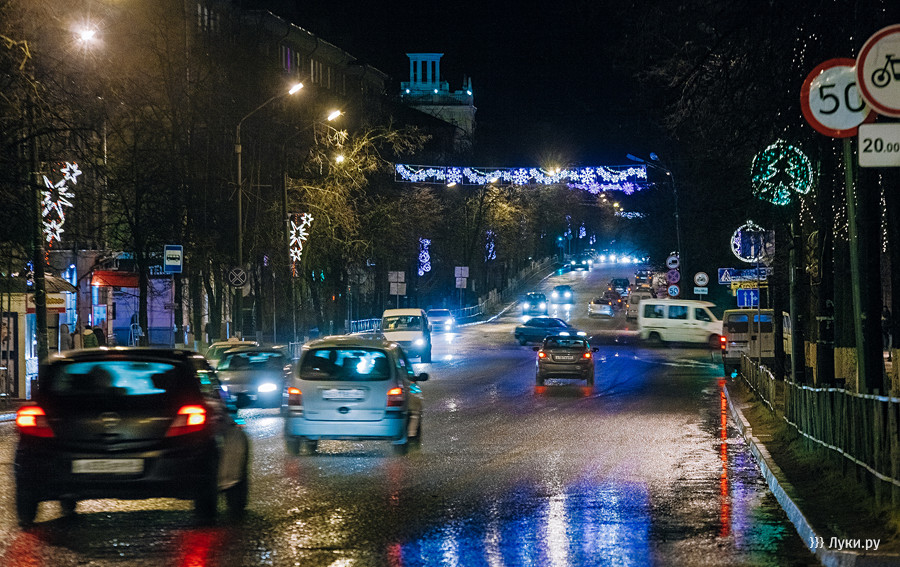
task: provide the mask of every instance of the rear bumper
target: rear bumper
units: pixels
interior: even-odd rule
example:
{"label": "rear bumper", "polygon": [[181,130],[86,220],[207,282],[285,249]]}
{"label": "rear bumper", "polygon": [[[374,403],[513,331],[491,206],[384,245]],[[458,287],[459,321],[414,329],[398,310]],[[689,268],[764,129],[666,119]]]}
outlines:
{"label": "rear bumper", "polygon": [[408,412],[393,412],[385,415],[383,419],[375,421],[354,421],[308,420],[301,416],[285,416],[284,436],[302,437],[314,440],[326,439],[339,440],[351,440],[382,439],[399,440],[404,438],[406,434],[405,427],[407,420]]}
{"label": "rear bumper", "polygon": [[542,379],[549,378],[568,378],[585,380],[594,376],[594,366],[592,361],[589,365],[580,365],[564,364],[544,363],[539,366],[537,370],[537,377]]}
{"label": "rear bumper", "polygon": [[[187,446],[171,449],[162,449],[114,454],[61,451],[30,447],[16,449],[15,478],[18,486],[31,492],[40,500],[51,500],[63,498],[81,499],[98,498],[139,499],[163,497],[193,499],[201,488],[218,483],[213,474],[218,458],[214,444],[204,446]],[[72,472],[72,462],[77,459],[143,459],[143,472],[123,474],[89,474]]]}

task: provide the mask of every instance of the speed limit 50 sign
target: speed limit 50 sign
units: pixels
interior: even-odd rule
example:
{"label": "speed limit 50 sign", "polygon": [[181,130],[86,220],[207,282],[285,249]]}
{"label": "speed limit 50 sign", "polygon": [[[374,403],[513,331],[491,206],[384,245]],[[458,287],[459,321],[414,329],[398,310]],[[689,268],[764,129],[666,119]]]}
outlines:
{"label": "speed limit 50 sign", "polygon": [[857,83],[856,60],[849,58],[836,58],[824,62],[816,67],[807,77],[801,89],[801,105],[803,114],[808,123],[817,131],[827,136],[838,138],[850,137],[857,135],[857,128],[862,122],[874,120],[875,116],[860,95]]}

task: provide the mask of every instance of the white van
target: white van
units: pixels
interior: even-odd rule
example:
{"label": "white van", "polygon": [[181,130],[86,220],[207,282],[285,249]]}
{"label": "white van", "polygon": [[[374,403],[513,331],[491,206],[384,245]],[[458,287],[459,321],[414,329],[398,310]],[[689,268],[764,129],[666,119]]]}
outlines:
{"label": "white van", "polygon": [[704,301],[671,299],[646,299],[641,301],[638,316],[638,323],[641,339],[656,344],[667,342],[699,343],[709,345],[713,348],[718,348],[719,338],[722,333],[722,323],[712,312],[713,303]]}
{"label": "white van", "polygon": [[400,345],[406,354],[411,357],[419,357],[421,362],[430,364],[432,351],[431,332],[431,325],[425,311],[417,308],[406,308],[404,309],[388,309],[383,312],[381,324],[381,331],[385,338]]}
{"label": "white van", "polygon": [[628,297],[625,312],[626,319],[630,320],[634,320],[638,318],[640,304],[642,300],[653,299],[653,295],[649,289],[638,289],[631,292]]}
{"label": "white van", "polygon": [[733,309],[724,311],[723,318],[723,329],[722,352],[724,370],[727,376],[739,369],[742,353],[751,358],[769,366],[774,362],[774,314],[772,309]]}

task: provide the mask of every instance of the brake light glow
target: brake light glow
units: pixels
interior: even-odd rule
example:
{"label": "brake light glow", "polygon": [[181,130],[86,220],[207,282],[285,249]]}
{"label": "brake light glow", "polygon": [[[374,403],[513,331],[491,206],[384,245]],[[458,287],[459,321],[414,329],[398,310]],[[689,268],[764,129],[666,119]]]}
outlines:
{"label": "brake light glow", "polygon": [[538,353],[538,357],[541,358],[546,358],[547,356],[547,354],[543,351],[539,351]]}
{"label": "brake light glow", "polygon": [[721,349],[725,350],[727,345],[727,339],[724,335],[719,337],[720,345]]}
{"label": "brake light glow", "polygon": [[175,418],[166,434],[167,437],[182,435],[199,431],[204,428],[207,420],[207,413],[205,407],[198,405],[185,405],[179,409]]}
{"label": "brake light glow", "polygon": [[400,387],[395,387],[388,390],[387,395],[387,407],[402,407],[403,403],[403,389]]}
{"label": "brake light glow", "polygon": [[44,410],[38,406],[23,406],[17,411],[16,418],[16,424],[21,434],[47,438],[54,437],[54,434],[48,423]]}
{"label": "brake light glow", "polygon": [[586,359],[591,359],[592,357],[592,353],[590,352],[586,352],[583,354],[583,358]]}
{"label": "brake light glow", "polygon": [[288,406],[293,407],[298,407],[302,406],[302,393],[300,389],[295,387],[289,387],[287,391],[288,391]]}

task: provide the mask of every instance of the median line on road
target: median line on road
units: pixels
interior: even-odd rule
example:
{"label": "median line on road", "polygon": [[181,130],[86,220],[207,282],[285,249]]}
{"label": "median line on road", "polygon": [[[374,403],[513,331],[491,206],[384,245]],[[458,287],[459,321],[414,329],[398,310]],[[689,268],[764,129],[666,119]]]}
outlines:
{"label": "median line on road", "polygon": [[747,443],[771,491],[787,515],[805,544],[820,562],[827,567],[870,567],[892,565],[897,565],[898,557],[894,555],[876,554],[844,550],[838,551],[829,549],[823,545],[816,545],[816,542],[828,542],[825,538],[817,533],[796,502],[800,501],[793,486],[788,482],[784,473],[771,456],[763,443],[753,435],[751,426],[739,407],[734,403],[726,385],[723,388],[730,412],[742,436]]}

